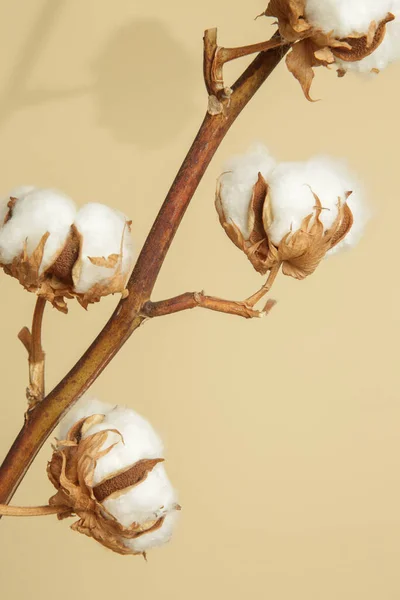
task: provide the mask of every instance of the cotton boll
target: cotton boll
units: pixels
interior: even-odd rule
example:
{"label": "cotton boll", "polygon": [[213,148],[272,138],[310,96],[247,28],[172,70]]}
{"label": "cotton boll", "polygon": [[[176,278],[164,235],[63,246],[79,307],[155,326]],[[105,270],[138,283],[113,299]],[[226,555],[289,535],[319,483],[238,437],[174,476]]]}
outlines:
{"label": "cotton boll", "polygon": [[334,35],[339,38],[343,38],[355,33],[362,33],[366,34],[372,21],[379,22],[383,20],[389,12],[393,12],[395,2],[392,0],[306,0],[306,17],[309,22],[316,27],[328,32],[333,31]]}
{"label": "cotton boll", "polygon": [[9,264],[23,252],[25,241],[28,255],[32,254],[37,247],[46,232],[50,234],[46,242],[39,273],[43,273],[52,263],[62,250],[75,217],[76,210],[74,202],[62,193],[49,189],[34,189],[19,198],[13,207],[12,217],[0,230],[0,263]]}
{"label": "cotton boll", "polygon": [[242,233],[244,238],[247,240],[250,234],[248,224],[248,211],[253,192],[253,188],[257,180],[259,171],[266,180],[270,172],[274,167],[276,163],[265,146],[261,144],[252,146],[246,154],[232,157],[224,166],[223,173],[220,178],[220,196],[222,205],[226,218],[235,223],[239,228]]}
{"label": "cotton boll", "polygon": [[121,523],[125,526],[129,526],[132,522],[143,523],[152,519],[156,519],[162,516],[168,512],[175,509],[177,502],[177,494],[170,482],[167,475],[163,464],[159,463],[148,475],[146,479],[139,485],[114,498],[110,498],[103,501],[104,507]]}
{"label": "cotton boll", "polygon": [[[175,514],[179,507],[177,503],[177,495],[168,478],[162,461],[163,449],[161,440],[147,421],[131,409],[121,406],[110,406],[92,398],[84,398],[63,422],[60,433],[62,438],[68,437],[69,443],[58,441],[48,466],[49,477],[57,491],[48,503],[62,507],[63,517],[77,515],[79,519],[72,528],[93,538],[106,547],[121,554],[136,554],[169,541],[176,519]],[[134,534],[143,539],[136,546],[132,539]]]}
{"label": "cotton boll", "polygon": [[165,544],[170,541],[179,516],[179,512],[175,510],[167,514],[163,523],[159,528],[139,536],[130,540],[125,540],[125,545],[131,548],[135,552],[145,552],[151,549]]}
{"label": "cotton boll", "polygon": [[118,211],[100,203],[89,203],[79,210],[75,222],[76,227],[82,237],[81,257],[80,268],[74,276],[74,288],[77,293],[85,293],[97,284],[105,283],[111,277],[117,273],[119,262],[115,267],[109,268],[93,264],[89,258],[108,257],[113,254],[122,255],[121,275],[126,278],[133,265],[133,253],[132,242],[126,217]]}

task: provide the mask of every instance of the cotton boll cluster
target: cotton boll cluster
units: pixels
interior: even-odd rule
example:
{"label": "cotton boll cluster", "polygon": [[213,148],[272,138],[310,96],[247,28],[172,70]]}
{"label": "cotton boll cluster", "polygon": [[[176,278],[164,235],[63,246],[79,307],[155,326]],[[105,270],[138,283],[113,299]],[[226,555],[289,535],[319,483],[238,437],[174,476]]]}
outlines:
{"label": "cotton boll cluster", "polygon": [[[349,172],[343,162],[326,156],[316,157],[306,162],[286,162],[269,169],[265,178],[259,175],[259,163],[253,162],[250,153],[240,158],[235,158],[234,173],[230,173],[229,186],[223,185],[227,174],[222,174],[217,190],[216,205],[221,223],[231,240],[245,253],[256,270],[264,274],[282,265],[285,274],[301,279],[312,273],[325,255],[344,247],[356,244],[362,233],[367,217],[360,185]],[[268,160],[265,149],[264,164],[272,165],[272,159]],[[240,219],[234,205],[235,199],[240,206]],[[243,223],[249,224],[247,229],[243,229]]]}
{"label": "cotton boll cluster", "polygon": [[7,273],[17,278],[26,289],[44,297],[60,310],[67,313],[65,298],[74,297],[86,308],[89,303],[98,301],[102,296],[117,292],[125,293],[126,280],[133,265],[133,252],[130,231],[130,223],[123,214],[104,205],[95,203],[87,204],[77,211],[75,203],[65,195],[55,190],[35,188],[31,185],[13,189],[0,203],[0,264]]}
{"label": "cotton boll cluster", "polygon": [[305,14],[308,22],[317,28],[319,28],[326,32],[332,32],[337,38],[344,38],[355,33],[367,33],[372,21],[378,23],[384,19],[388,13],[393,12],[394,6],[393,0],[306,0],[305,7]]}
{"label": "cotton boll cluster", "polygon": [[[177,495],[168,478],[162,460],[164,452],[162,442],[148,421],[129,408],[104,404],[96,399],[83,399],[67,416],[61,425],[60,439],[77,440],[78,455],[81,447],[93,460],[93,469],[86,479],[96,500],[92,502],[91,510],[96,526],[90,520],[90,527],[85,521],[86,516],[79,513],[80,492],[72,493],[71,508],[82,519],[72,527],[93,537],[111,549],[124,554],[143,553],[170,540],[178,515]],[[68,456],[68,445],[65,449],[61,440],[57,452],[64,451],[66,464],[76,459],[75,455]],[[57,473],[56,464],[59,458],[53,456],[53,465],[50,469],[50,477],[55,484],[52,473]],[[110,534],[106,532],[109,523],[104,517],[115,520],[116,525]],[[60,502],[60,494],[53,503]]]}

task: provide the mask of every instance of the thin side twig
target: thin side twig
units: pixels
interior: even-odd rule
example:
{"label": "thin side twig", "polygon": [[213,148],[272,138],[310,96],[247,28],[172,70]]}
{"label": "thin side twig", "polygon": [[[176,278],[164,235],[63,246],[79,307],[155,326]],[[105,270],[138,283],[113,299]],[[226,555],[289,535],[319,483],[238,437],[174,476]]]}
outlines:
{"label": "thin side twig", "polygon": [[202,292],[188,292],[170,299],[154,302],[148,302],[144,304],[141,313],[149,318],[163,316],[198,307],[205,308],[210,310],[238,316],[245,318],[259,318],[265,316],[272,308],[276,304],[272,299],[268,302],[262,311],[255,309],[245,302],[235,301],[231,301],[215,297],[207,296]]}
{"label": "thin side twig", "polygon": [[65,506],[52,506],[48,505],[32,507],[21,507],[11,506],[4,504],[0,504],[0,515],[5,516],[30,517],[28,516],[41,516],[52,515],[61,513],[65,512],[66,508]]}

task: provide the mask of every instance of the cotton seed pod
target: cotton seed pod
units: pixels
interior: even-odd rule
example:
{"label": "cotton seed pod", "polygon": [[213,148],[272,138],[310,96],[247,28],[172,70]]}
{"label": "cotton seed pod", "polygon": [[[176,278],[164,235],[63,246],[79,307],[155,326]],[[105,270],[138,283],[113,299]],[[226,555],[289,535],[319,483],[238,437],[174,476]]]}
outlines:
{"label": "cotton seed pod", "polygon": [[[66,420],[62,433],[63,441],[58,441],[51,460],[48,465],[48,477],[58,491],[49,501],[50,505],[66,507],[57,514],[60,520],[76,514],[80,519],[71,526],[73,530],[93,538],[104,546],[120,554],[129,555],[146,554],[147,550],[169,541],[180,508],[177,502],[176,493],[169,482],[162,461],[163,447],[159,438],[149,423],[131,409],[123,407],[113,407],[95,400],[80,402],[78,407]],[[71,425],[72,420],[78,417],[77,421]]]}
{"label": "cotton seed pod", "polygon": [[[311,84],[314,76],[314,67],[336,64],[338,68],[338,75],[343,76],[348,69],[376,72],[390,62],[400,57],[400,28],[398,24],[400,13],[400,0],[323,0],[270,0],[264,15],[277,18],[280,33],[284,41],[292,43],[292,48],[287,57],[286,63],[290,71],[300,83],[307,99],[311,100],[310,93]],[[385,48],[380,49],[383,43]]]}
{"label": "cotton seed pod", "polygon": [[130,223],[123,214],[104,205],[95,203],[85,205],[77,212],[74,202],[62,193],[47,189],[37,189],[30,186],[14,189],[0,204],[0,264],[6,273],[18,279],[25,289],[45,298],[62,312],[67,312],[66,299],[75,297],[83,307],[87,308],[88,304],[99,301],[102,296],[118,292],[126,294],[125,284],[133,263],[133,253],[130,232]]}
{"label": "cotton seed pod", "polygon": [[[216,196],[216,206],[220,221],[230,239],[245,253],[255,269],[262,274],[282,266],[283,273],[300,280],[313,273],[325,255],[338,248],[357,243],[366,219],[362,206],[359,187],[351,178],[342,164],[325,157],[317,157],[305,163],[281,163],[269,172],[267,180],[260,173],[254,179],[251,196],[247,201],[242,201],[242,211],[239,218],[232,206],[231,174],[223,173],[218,182]],[[247,164],[249,158],[244,155],[243,164]],[[228,177],[228,185],[224,182]]]}

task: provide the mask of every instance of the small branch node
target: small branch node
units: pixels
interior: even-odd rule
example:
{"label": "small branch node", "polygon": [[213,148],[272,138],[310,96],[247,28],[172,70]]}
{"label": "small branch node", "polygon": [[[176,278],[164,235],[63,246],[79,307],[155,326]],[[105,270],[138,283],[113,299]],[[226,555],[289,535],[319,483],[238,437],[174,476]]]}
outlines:
{"label": "small branch node", "polygon": [[203,67],[205,84],[209,95],[208,108],[209,115],[217,115],[223,113],[225,104],[229,107],[229,101],[233,92],[232,88],[225,85],[224,81],[223,70],[225,63],[246,56],[256,53],[268,51],[283,45],[284,43],[279,34],[275,34],[271,39],[260,43],[234,48],[225,48],[217,45],[217,29],[213,28],[205,31],[204,38],[204,62]]}

